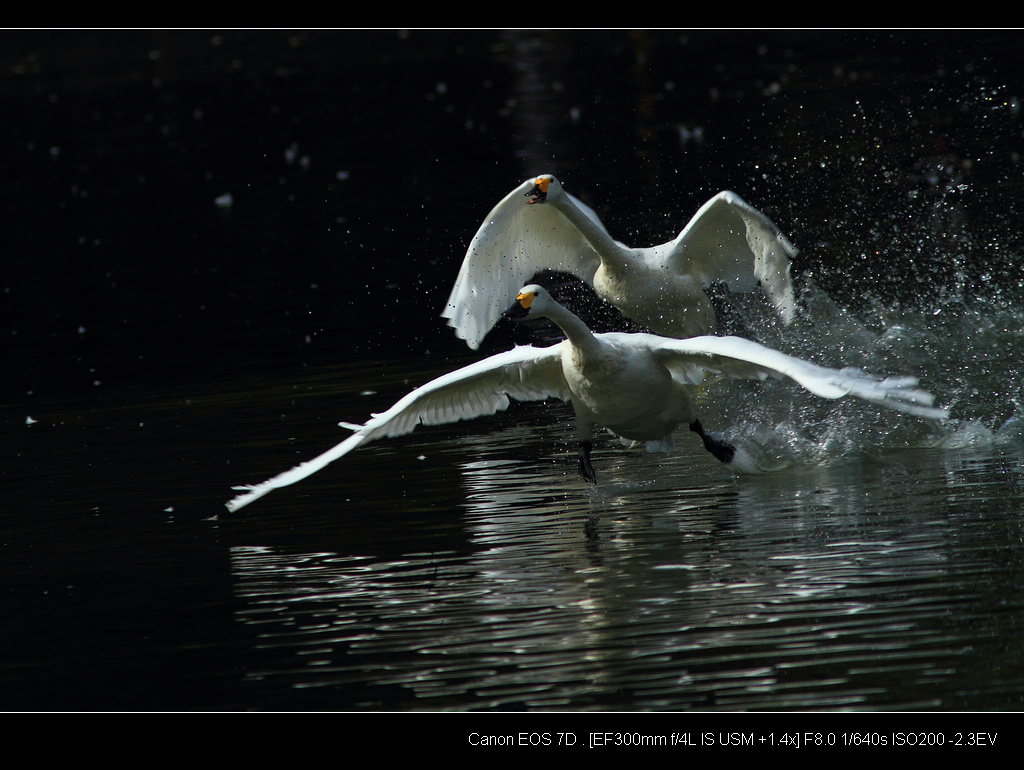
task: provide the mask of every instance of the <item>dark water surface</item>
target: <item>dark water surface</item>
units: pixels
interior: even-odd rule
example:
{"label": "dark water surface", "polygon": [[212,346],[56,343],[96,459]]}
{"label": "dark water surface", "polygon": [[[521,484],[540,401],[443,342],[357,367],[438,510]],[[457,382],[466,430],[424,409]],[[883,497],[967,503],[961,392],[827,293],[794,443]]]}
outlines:
{"label": "dark water surface", "polygon": [[[1024,284],[1019,274],[1022,126],[1019,33],[955,32],[115,32],[0,32],[3,241],[0,342],[0,709],[13,710],[673,711],[1019,711],[1024,705],[1024,350]],[[824,404],[786,384],[711,383],[699,395],[704,423],[779,460],[778,473],[736,478],[681,435],[673,456],[629,452],[604,439],[595,447],[596,490],[576,478],[570,412],[564,404],[516,404],[505,414],[370,444],[307,480],[228,515],[231,485],[257,482],[317,454],[345,436],[337,421],[361,421],[429,378],[532,337],[528,329],[499,327],[476,354],[457,341],[438,317],[469,240],[491,206],[529,175],[549,171],[599,212],[617,239],[636,245],[667,241],[712,193],[731,188],[772,217],[802,250],[793,267],[801,292],[801,322],[789,330],[745,328],[742,306],[729,321],[771,344],[827,364],[918,375],[954,416],[941,427],[856,404]],[[948,138],[957,174],[929,180],[929,159]]]}

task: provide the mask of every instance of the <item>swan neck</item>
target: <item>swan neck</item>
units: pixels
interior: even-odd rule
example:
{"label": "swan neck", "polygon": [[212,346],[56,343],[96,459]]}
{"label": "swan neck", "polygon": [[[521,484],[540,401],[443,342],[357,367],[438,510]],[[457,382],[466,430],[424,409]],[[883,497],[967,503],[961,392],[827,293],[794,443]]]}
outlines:
{"label": "swan neck", "polygon": [[576,206],[569,194],[563,194],[554,201],[555,206],[575,227],[597,253],[604,257],[618,254],[621,247],[612,239],[606,230]]}
{"label": "swan neck", "polygon": [[556,305],[546,314],[563,331],[572,345],[578,348],[587,348],[597,343],[594,335],[584,322],[574,314],[560,305]]}

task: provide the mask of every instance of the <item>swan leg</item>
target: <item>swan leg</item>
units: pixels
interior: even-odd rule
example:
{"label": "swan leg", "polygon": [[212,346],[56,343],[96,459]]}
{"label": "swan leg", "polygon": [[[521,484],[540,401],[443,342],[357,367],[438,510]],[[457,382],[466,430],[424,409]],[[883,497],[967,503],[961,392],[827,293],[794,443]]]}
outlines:
{"label": "swan leg", "polygon": [[579,445],[579,467],[580,473],[584,480],[590,483],[596,484],[596,475],[592,466],[590,458],[592,447],[591,441],[587,440],[582,440]]}
{"label": "swan leg", "polygon": [[715,458],[722,462],[727,464],[733,460],[736,452],[735,447],[720,440],[706,434],[699,420],[695,420],[690,425],[690,430],[696,433],[701,437],[705,449],[711,453]]}

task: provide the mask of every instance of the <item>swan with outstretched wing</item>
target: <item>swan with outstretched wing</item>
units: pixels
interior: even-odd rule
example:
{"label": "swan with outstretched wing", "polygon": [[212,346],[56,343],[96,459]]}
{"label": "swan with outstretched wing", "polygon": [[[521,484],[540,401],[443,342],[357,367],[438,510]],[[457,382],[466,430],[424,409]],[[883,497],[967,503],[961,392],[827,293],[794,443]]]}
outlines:
{"label": "swan with outstretched wing", "polygon": [[796,309],[790,273],[790,260],[798,252],[773,222],[733,192],[723,191],[705,203],[673,241],[652,247],[630,248],[612,238],[595,212],[566,191],[553,175],[543,175],[527,180],[495,206],[472,239],[442,315],[471,349],[477,349],[520,287],[547,269],[571,274],[593,286],[598,296],[615,306],[626,317],[658,335],[681,338],[714,332],[715,313],[705,288],[720,282],[736,293],[761,288],[785,324],[791,321]]}
{"label": "swan with outstretched wing", "polygon": [[579,470],[585,481],[597,482],[590,458],[594,429],[601,425],[628,443],[643,443],[654,452],[671,447],[673,431],[684,424],[701,438],[705,449],[721,462],[738,470],[751,470],[744,452],[704,430],[693,408],[688,387],[702,382],[705,370],[745,379],[790,378],[815,395],[832,400],[848,396],[923,418],[944,419],[947,410],[933,406],[933,395],[918,388],[916,377],[879,378],[854,369],[825,368],[739,337],[702,336],[681,340],[644,333],[593,333],[579,317],[557,303],[543,287],[531,285],[521,288],[515,302],[504,314],[512,319],[549,318],[563,330],[567,339],[548,347],[520,346],[438,377],[406,395],[387,411],[375,415],[363,425],[341,424],[355,433],[319,456],[257,485],[234,487],[241,493],[226,504],[233,512],[277,488],[296,483],[369,441],[411,433],[419,425],[437,425],[493,414],[508,407],[510,398],[523,401],[559,398],[572,404],[579,443]]}

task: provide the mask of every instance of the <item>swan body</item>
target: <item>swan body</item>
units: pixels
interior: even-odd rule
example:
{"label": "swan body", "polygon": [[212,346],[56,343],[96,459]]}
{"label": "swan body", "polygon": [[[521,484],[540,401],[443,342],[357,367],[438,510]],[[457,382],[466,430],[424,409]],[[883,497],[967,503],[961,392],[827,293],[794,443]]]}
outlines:
{"label": "swan body", "polygon": [[682,340],[641,333],[592,333],[581,320],[559,304],[538,284],[524,287],[505,316],[515,319],[548,317],[565,332],[567,339],[548,347],[519,346],[444,375],[410,392],[387,411],[374,415],[364,425],[341,424],[355,433],[320,456],[259,484],[234,488],[242,493],[226,504],[233,512],[274,489],[296,483],[368,441],[411,433],[418,424],[444,424],[491,414],[508,408],[510,397],[520,401],[558,398],[572,403],[580,445],[579,469],[586,481],[596,481],[590,458],[592,432],[601,424],[628,443],[645,443],[652,452],[671,447],[673,430],[684,424],[697,433],[712,456],[729,465],[736,459],[735,448],[705,433],[692,407],[687,386],[700,383],[706,370],[741,378],[763,380],[769,377],[789,377],[816,395],[830,399],[851,396],[921,417],[939,419],[948,416],[945,409],[933,407],[933,396],[915,387],[918,381],[912,377],[877,378],[853,369],[835,370],[815,365],[742,338],[703,336]]}
{"label": "swan body", "polygon": [[715,330],[715,314],[704,288],[716,282],[726,283],[731,291],[749,291],[759,286],[775,306],[783,322],[790,323],[796,308],[790,273],[790,259],[798,252],[770,219],[732,192],[723,191],[704,204],[674,240],[654,247],[630,248],[613,239],[594,211],[568,193],[554,176],[548,174],[526,180],[495,206],[472,239],[442,315],[471,349],[477,349],[521,286],[545,269],[570,273],[592,285],[599,297],[617,307],[625,316],[660,335],[681,338],[710,333]]}

